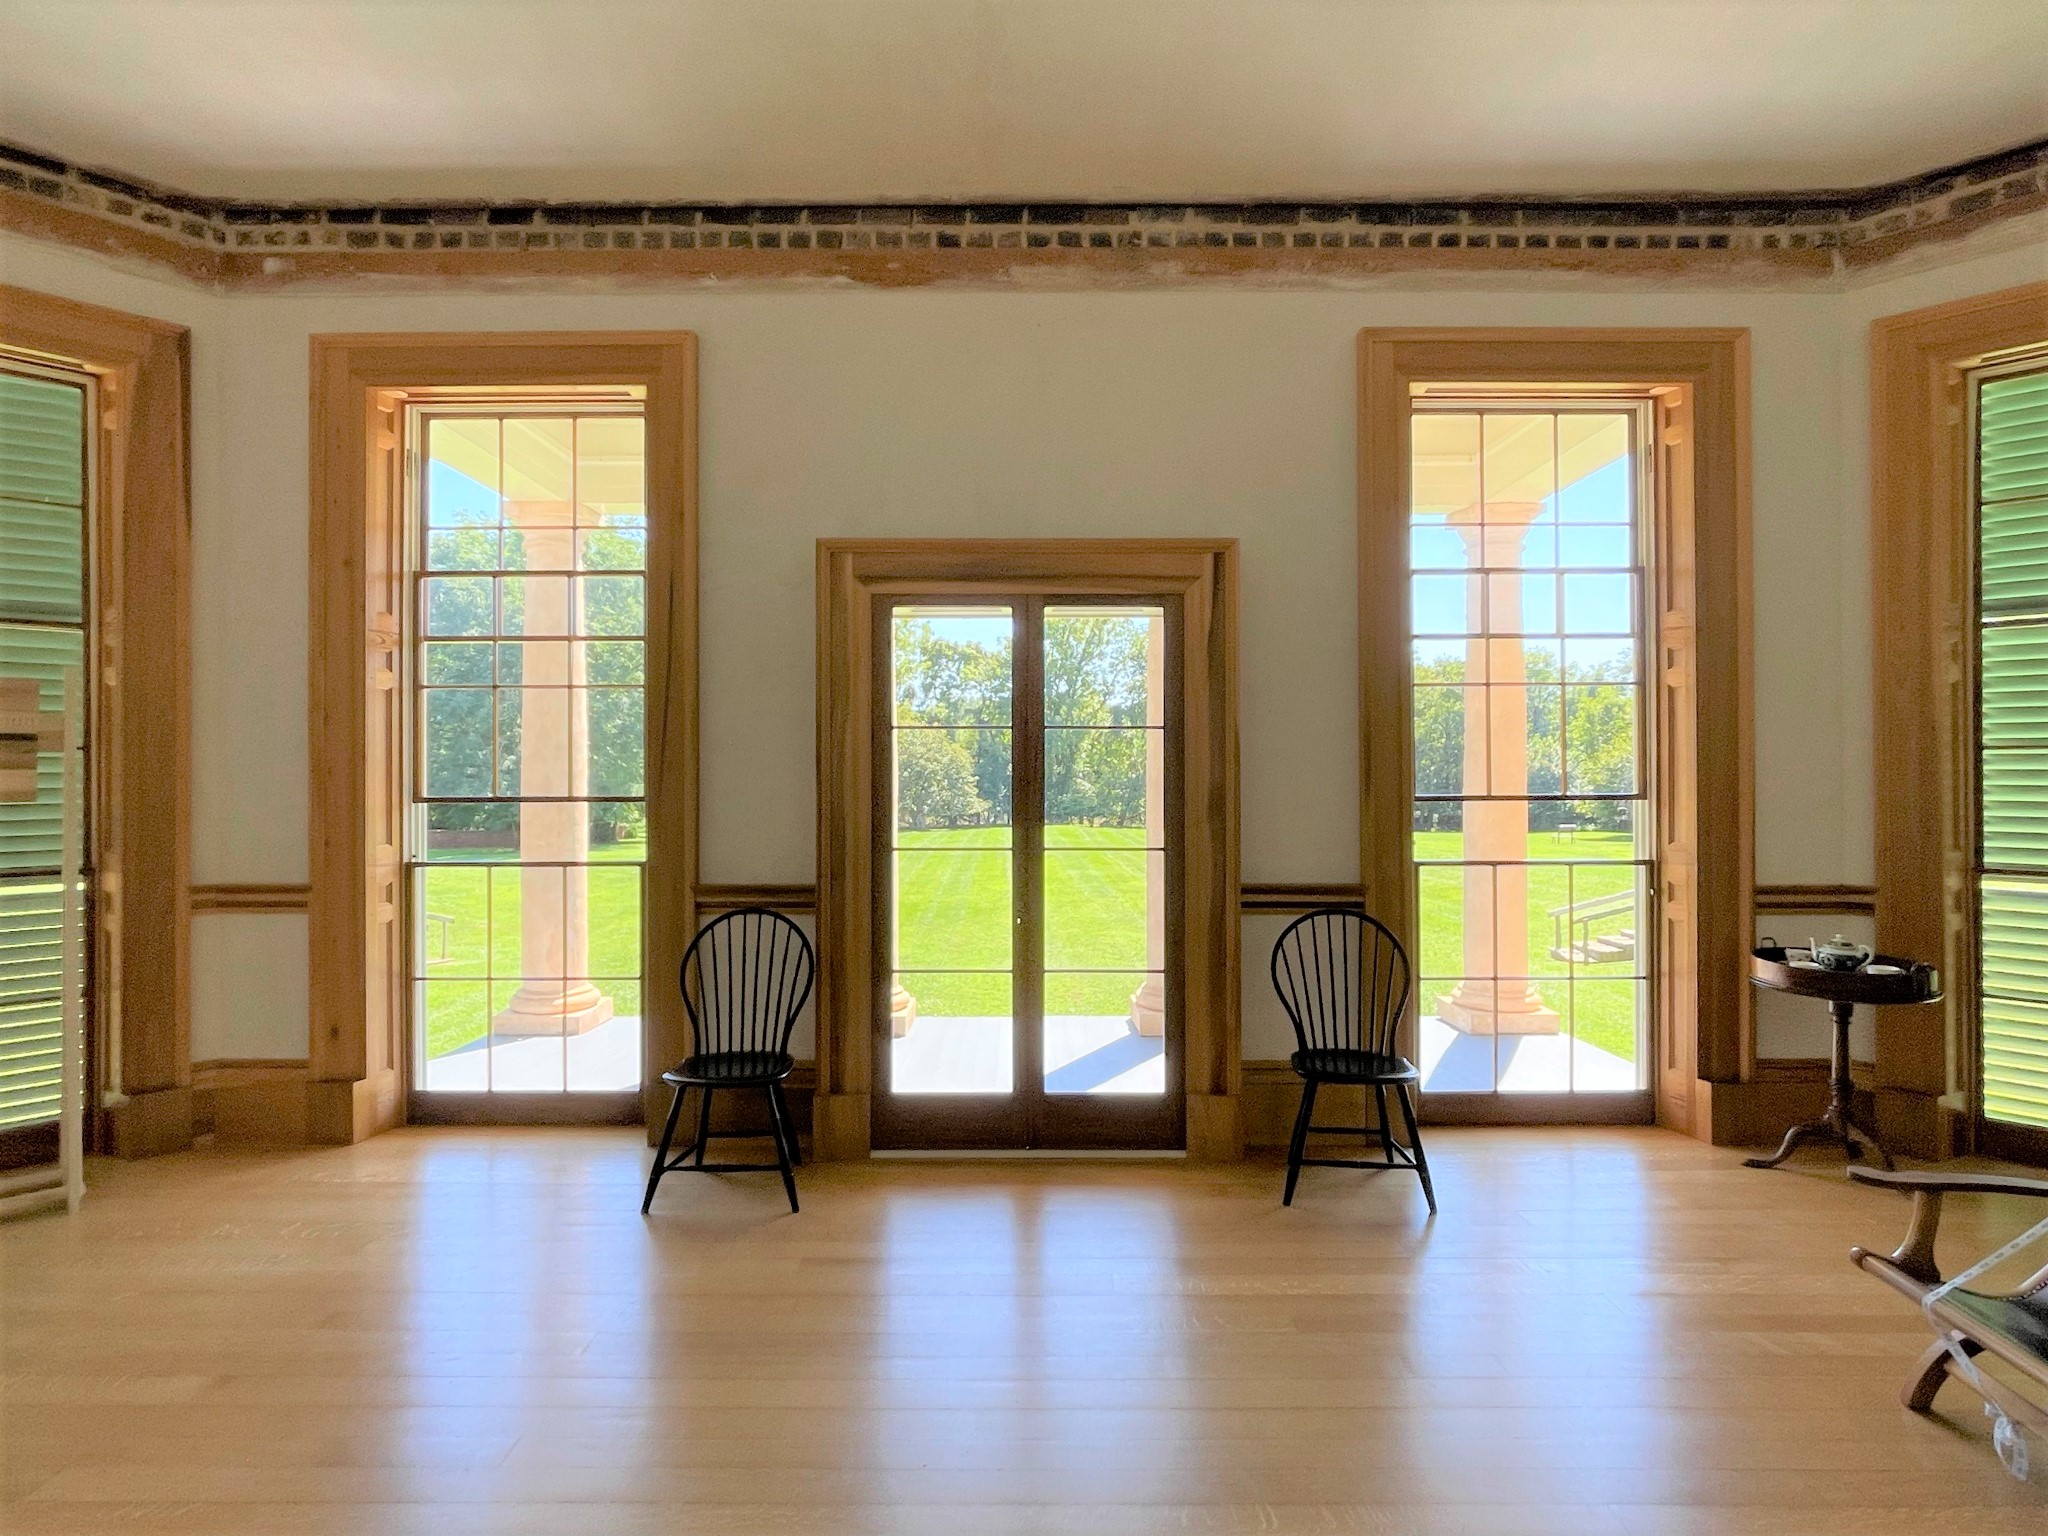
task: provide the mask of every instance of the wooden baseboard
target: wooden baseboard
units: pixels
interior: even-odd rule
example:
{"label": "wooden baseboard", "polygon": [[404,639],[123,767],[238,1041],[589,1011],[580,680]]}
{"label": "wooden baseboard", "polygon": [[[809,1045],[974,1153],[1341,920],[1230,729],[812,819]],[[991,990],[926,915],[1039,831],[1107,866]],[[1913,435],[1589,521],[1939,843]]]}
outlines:
{"label": "wooden baseboard", "polygon": [[1188,1093],[1185,1102],[1185,1140],[1187,1155],[1192,1160],[1210,1162],[1233,1162],[1242,1159],[1246,1144],[1242,1094],[1204,1094]]}
{"label": "wooden baseboard", "polygon": [[190,1148],[194,1137],[194,1092],[189,1086],[129,1094],[124,1101],[103,1111],[103,1135],[100,1143],[116,1156],[127,1159],[155,1156]]}
{"label": "wooden baseboard", "polygon": [[259,1145],[303,1145],[308,1139],[307,1084],[310,1070],[304,1060],[252,1059],[217,1059],[193,1063],[195,1133],[214,1136],[216,1144]]}
{"label": "wooden baseboard", "polygon": [[1776,1144],[1792,1124],[1817,1119],[1827,1106],[1829,1095],[1826,1064],[1820,1062],[1818,1072],[1783,1071],[1746,1082],[1699,1082],[1700,1123],[1695,1133],[1717,1147],[1766,1147]]}
{"label": "wooden baseboard", "polygon": [[865,1159],[871,1151],[870,1096],[866,1094],[837,1094],[815,1093],[812,1102],[813,1156],[820,1160]]}
{"label": "wooden baseboard", "polygon": [[[757,1090],[742,1090],[713,1095],[712,1118],[713,1130],[735,1131],[759,1128],[764,1137],[768,1136],[765,1100]],[[784,1096],[801,1143],[808,1146],[816,1142],[813,1130],[816,1071],[814,1062],[799,1062],[783,1086]],[[657,1143],[673,1098],[674,1089],[657,1079],[645,1097],[648,1145]],[[678,1127],[677,1140],[686,1143],[695,1124]],[[685,1116],[695,1113],[695,1099],[685,1106]]]}
{"label": "wooden baseboard", "polygon": [[1874,1128],[1889,1151],[1923,1159],[1942,1160],[1959,1155],[1958,1123],[1961,1118],[1942,1104],[1938,1096],[1887,1085],[1876,1088],[1871,1096]]}
{"label": "wooden baseboard", "polygon": [[387,1070],[362,1080],[320,1080],[307,1083],[307,1141],[321,1145],[351,1145],[404,1123],[405,1103],[399,1073]]}

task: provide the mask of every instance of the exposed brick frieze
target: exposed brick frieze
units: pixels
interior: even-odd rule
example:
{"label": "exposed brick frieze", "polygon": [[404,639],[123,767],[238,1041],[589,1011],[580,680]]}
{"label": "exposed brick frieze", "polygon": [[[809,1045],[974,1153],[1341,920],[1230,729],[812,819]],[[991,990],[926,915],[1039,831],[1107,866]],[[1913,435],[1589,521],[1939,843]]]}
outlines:
{"label": "exposed brick frieze", "polygon": [[1005,260],[1163,260],[1211,271],[1449,263],[1493,268],[1615,265],[1667,271],[1760,260],[1823,272],[1880,259],[1918,241],[2048,205],[2048,139],[1877,188],[1742,196],[1545,198],[1200,204],[703,205],[672,203],[430,202],[291,204],[201,198],[0,143],[0,225],[154,258],[221,282],[282,281],[362,270],[418,273],[579,271],[631,252],[622,270],[718,274],[737,269],[724,253],[746,252],[749,274],[839,272],[854,275],[912,253],[929,274],[999,272]]}

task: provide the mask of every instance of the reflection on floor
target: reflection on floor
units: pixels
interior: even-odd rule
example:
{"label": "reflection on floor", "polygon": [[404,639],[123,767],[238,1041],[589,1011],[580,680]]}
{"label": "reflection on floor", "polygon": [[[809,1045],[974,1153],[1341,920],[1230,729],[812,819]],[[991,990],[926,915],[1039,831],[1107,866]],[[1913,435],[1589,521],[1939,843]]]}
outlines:
{"label": "reflection on floor", "polygon": [[597,1027],[565,1041],[558,1037],[499,1038],[494,1045],[482,1039],[427,1061],[423,1086],[427,1091],[563,1091],[594,1091],[631,1089],[640,1082],[641,1022],[639,1016],[616,1016]]}
{"label": "reflection on floor", "polygon": [[1467,1035],[1432,1016],[1421,1019],[1421,1069],[1423,1091],[1511,1092],[1632,1091],[1640,1086],[1635,1064],[1584,1041],[1565,1035]]}
{"label": "reflection on floor", "polygon": [[[640,1128],[396,1130],[351,1147],[222,1147],[133,1162],[94,1158],[83,1209],[0,1224],[0,1529],[22,1536],[554,1536],[1365,1536],[2037,1536],[2048,1527],[2048,1470],[2007,1477],[1972,1394],[1951,1383],[1926,1419],[1898,1407],[1897,1387],[1930,1337],[1920,1311],[1845,1262],[1852,1242],[1890,1248],[1907,1224],[1897,1196],[1852,1184],[1819,1152],[1799,1171],[1751,1172],[1729,1151],[1656,1130],[1430,1128],[1428,1148],[1443,1215],[1431,1221],[1414,1177],[1309,1168],[1289,1210],[1275,1156],[1244,1163],[817,1161],[802,1168],[799,1216],[772,1174],[666,1178],[648,1218],[638,1212],[650,1154]],[[1959,1198],[1943,1218],[1944,1257],[1988,1254],[2039,1214],[2017,1199]]]}
{"label": "reflection on floor", "polygon": [[[1005,1017],[920,1017],[907,1035],[892,1041],[892,1089],[900,1093],[1003,1093],[1012,1088],[1012,1021]],[[1159,1094],[1165,1090],[1164,1040],[1137,1034],[1128,1018],[1101,1016],[1048,1016],[1045,1026],[1044,1057],[1046,1091],[1054,1093]]]}

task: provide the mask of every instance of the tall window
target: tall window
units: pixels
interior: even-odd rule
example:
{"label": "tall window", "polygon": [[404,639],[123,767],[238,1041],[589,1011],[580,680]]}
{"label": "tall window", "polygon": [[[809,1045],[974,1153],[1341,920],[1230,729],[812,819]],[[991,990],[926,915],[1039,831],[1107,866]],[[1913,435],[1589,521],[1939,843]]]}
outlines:
{"label": "tall window", "polygon": [[1426,1092],[1631,1092],[1647,1086],[1650,924],[1646,920],[1652,845],[1642,680],[1646,558],[1642,407],[1616,402],[1553,405],[1418,399],[1412,419],[1411,553],[1420,1063]]}
{"label": "tall window", "polygon": [[634,1089],[641,1079],[642,914],[645,853],[646,532],[644,426],[638,408],[507,409],[422,410],[416,415],[411,812],[409,827],[415,1086],[430,1091],[537,1093]]}
{"label": "tall window", "polygon": [[[0,708],[61,711],[65,669],[85,669],[90,633],[91,434],[93,383],[89,376],[6,359],[0,362]],[[0,793],[0,1165],[11,1160],[8,1134],[53,1124],[59,1115],[62,1044],[62,766],[57,753],[40,754],[30,799]]]}
{"label": "tall window", "polygon": [[1988,1121],[2048,1131],[2048,363],[2038,357],[2027,365],[1975,378],[1977,586],[1979,825],[1977,868],[1982,1111]]}

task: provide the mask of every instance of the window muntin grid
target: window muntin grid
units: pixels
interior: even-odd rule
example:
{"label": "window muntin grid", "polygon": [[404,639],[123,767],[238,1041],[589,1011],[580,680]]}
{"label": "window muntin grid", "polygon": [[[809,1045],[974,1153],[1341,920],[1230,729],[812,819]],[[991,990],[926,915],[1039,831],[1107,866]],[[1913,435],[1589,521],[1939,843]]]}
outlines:
{"label": "window muntin grid", "polygon": [[[1438,401],[1416,403],[1410,539],[1416,893],[1426,1086],[1432,1091],[1639,1089],[1647,1080],[1651,874],[1647,714],[1643,680],[1649,568],[1641,406],[1619,400],[1575,405]],[[1460,1020],[1453,1037],[1431,1036],[1439,1015]]]}
{"label": "window muntin grid", "polygon": [[[641,1015],[644,890],[646,519],[644,423],[637,408],[420,411],[416,417],[409,577],[411,583],[409,876],[416,1086],[464,1091],[626,1090],[639,1084],[638,1031],[616,1027]],[[602,1031],[605,1060],[591,1055]]]}

